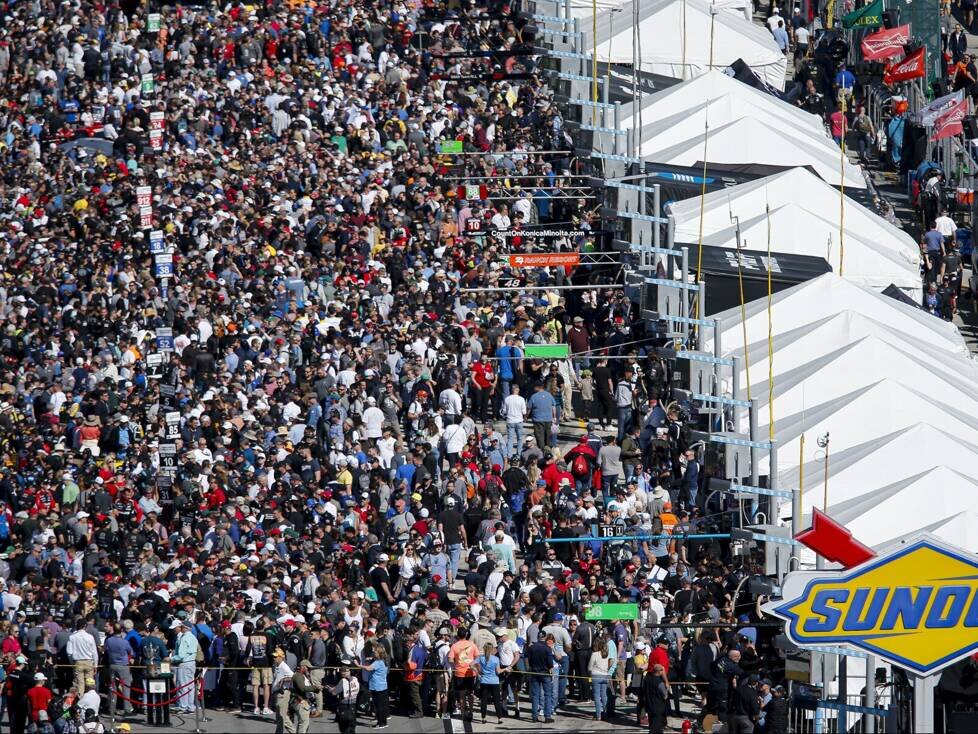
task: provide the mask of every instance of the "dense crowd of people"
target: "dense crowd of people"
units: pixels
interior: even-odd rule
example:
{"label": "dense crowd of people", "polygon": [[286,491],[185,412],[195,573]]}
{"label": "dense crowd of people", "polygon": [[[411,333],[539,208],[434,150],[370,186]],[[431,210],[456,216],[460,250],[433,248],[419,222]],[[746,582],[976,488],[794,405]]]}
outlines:
{"label": "dense crowd of people", "polygon": [[[0,24],[0,199],[0,354],[0,587],[4,704],[12,732],[99,732],[99,716],[145,711],[148,677],[169,673],[174,715],[193,715],[202,705],[275,718],[278,731],[301,732],[327,711],[350,733],[367,712],[384,729],[390,712],[413,716],[516,716],[547,723],[568,714],[568,702],[592,701],[595,719],[631,716],[660,732],[685,691],[710,714],[773,734],[786,728],[783,664],[745,579],[759,570],[752,557],[731,557],[727,542],[688,538],[718,528],[725,508],[706,488],[702,448],[690,441],[690,406],[672,400],[666,368],[633,323],[634,307],[595,266],[514,270],[505,255],[543,248],[588,251],[599,235],[588,202],[565,192],[579,165],[525,21],[509,3],[231,3],[221,6],[124,6],[78,2],[11,4]],[[588,620],[591,604],[637,603],[635,620]],[[527,357],[530,346],[569,343],[570,359]],[[540,224],[568,233],[545,241],[532,233]],[[591,541],[599,526],[611,526],[622,539]],[[558,290],[565,283],[594,284],[590,290]]]}

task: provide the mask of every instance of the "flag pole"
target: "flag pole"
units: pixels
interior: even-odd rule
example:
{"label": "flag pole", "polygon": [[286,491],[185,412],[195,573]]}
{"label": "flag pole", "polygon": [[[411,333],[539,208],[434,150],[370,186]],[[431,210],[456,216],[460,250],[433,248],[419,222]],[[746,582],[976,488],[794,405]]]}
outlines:
{"label": "flag pole", "polygon": [[767,273],[767,299],[769,370],[768,380],[769,398],[769,440],[773,442],[775,438],[774,380],[773,369],[773,332],[772,301],[771,232],[770,207],[769,202],[766,206],[767,226],[767,261],[766,265]]}
{"label": "flag pole", "polygon": [[845,173],[846,137],[847,128],[846,113],[847,110],[846,99],[843,89],[840,89],[839,96],[839,102],[842,115],[842,130],[840,150],[840,212],[839,225],[840,245],[839,268],[838,272],[840,276],[844,276],[844,228],[845,194],[844,177]]}

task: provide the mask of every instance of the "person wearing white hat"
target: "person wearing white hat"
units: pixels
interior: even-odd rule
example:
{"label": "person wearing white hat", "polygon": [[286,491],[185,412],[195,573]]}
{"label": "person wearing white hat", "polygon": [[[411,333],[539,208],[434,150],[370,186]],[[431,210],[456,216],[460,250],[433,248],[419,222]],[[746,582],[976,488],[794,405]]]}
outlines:
{"label": "person wearing white hat", "polygon": [[171,629],[177,632],[173,653],[171,655],[171,661],[177,664],[175,675],[175,688],[180,690],[175,709],[180,713],[193,714],[195,710],[195,686],[189,685],[195,676],[199,645],[186,620],[178,618],[172,622]]}
{"label": "person wearing white hat", "polygon": [[38,672],[33,675],[33,680],[34,684],[26,693],[27,698],[29,718],[36,726],[40,721],[40,714],[47,714],[47,709],[49,704],[53,697],[53,693],[46,685],[47,678],[44,673]]}

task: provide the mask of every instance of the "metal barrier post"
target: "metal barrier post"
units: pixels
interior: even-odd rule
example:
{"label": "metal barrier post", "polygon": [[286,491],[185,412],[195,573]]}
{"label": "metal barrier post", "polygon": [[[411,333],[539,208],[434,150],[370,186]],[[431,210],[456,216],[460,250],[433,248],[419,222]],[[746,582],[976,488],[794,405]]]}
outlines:
{"label": "metal barrier post", "polygon": [[194,709],[195,713],[195,734],[202,734],[202,730],[201,726],[202,722],[207,720],[203,717],[204,697],[203,675],[198,669],[194,678],[195,694],[195,705]]}
{"label": "metal barrier post", "polygon": [[[876,702],[875,674],[876,660],[875,656],[870,656],[865,660],[866,669],[865,700],[864,705],[868,708],[876,708]],[[869,714],[863,714],[863,731],[866,734],[875,734],[876,730],[876,719],[875,715]]]}
{"label": "metal barrier post", "polygon": [[[117,700],[116,691],[117,689],[116,676],[110,672],[109,679],[109,689],[108,693],[109,697],[110,721],[111,731],[116,732],[116,716]],[[132,693],[131,686],[130,688],[130,694]]]}

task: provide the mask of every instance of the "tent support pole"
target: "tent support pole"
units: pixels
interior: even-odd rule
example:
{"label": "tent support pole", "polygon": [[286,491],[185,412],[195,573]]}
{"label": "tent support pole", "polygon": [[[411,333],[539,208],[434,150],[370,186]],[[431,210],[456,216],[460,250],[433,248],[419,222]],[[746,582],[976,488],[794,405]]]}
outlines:
{"label": "tent support pole", "polygon": [[[701,318],[705,318],[705,296],[706,283],[701,281],[699,290],[696,296],[698,300],[698,313],[704,314]],[[705,350],[706,340],[706,333],[705,328],[701,325],[697,325],[696,330],[698,337],[698,349],[701,351]]]}
{"label": "tent support pole", "polygon": [[[740,392],[740,370],[742,358],[735,355],[732,357],[733,363],[732,370],[731,397],[737,400]],[[731,414],[733,426],[733,431],[739,431],[741,416],[741,407],[735,404],[731,406]]]}
{"label": "tent support pole", "polygon": [[[681,249],[682,255],[682,273],[681,278],[684,285],[689,282],[689,254],[687,246]],[[689,315],[688,300],[688,295],[683,291],[680,300],[680,316],[687,319]],[[681,329],[684,342],[688,344],[689,328],[689,323],[681,323]]]}
{"label": "tent support pole", "polygon": [[[667,238],[666,248],[670,250],[674,250],[675,238],[675,219],[670,215],[668,219]],[[669,255],[667,258],[667,271],[665,277],[669,278],[674,277],[674,255]]]}
{"label": "tent support pole", "polygon": [[[613,116],[613,125],[614,129],[619,130],[621,126],[621,103],[617,101],[614,103]],[[621,155],[621,147],[620,140],[621,136],[617,135],[613,135],[613,148],[615,155]]]}
{"label": "tent support pole", "polygon": [[[876,702],[875,671],[876,665],[876,657],[871,655],[865,661],[866,669],[865,692],[865,700],[863,705],[869,708],[876,708]],[[869,714],[864,714],[863,719],[863,731],[867,734],[875,734],[876,730],[876,716]]]}
{"label": "tent support pole", "polygon": [[[661,189],[659,184],[655,184],[653,187],[653,198],[654,210],[653,215],[657,217],[661,217]],[[659,223],[655,223],[653,233],[653,243],[656,248],[661,247],[661,226]]]}
{"label": "tent support pole", "polygon": [[[769,450],[769,472],[767,485],[769,489],[774,490],[778,489],[778,469],[777,450],[776,439],[769,438],[771,446]],[[767,522],[773,523],[778,511],[778,501],[776,497],[767,496],[765,500]],[[797,491],[793,493],[793,497],[799,495]],[[792,549],[797,548],[793,544]],[[797,553],[793,549],[792,553]]]}
{"label": "tent support pole", "polygon": [[[758,408],[756,400],[751,400],[749,410],[749,437],[751,441],[755,443],[759,442],[758,419]],[[750,482],[752,486],[759,486],[759,473],[760,451],[755,445],[750,448],[751,466]],[[751,514],[752,518],[755,510],[756,512],[756,495],[751,501],[752,510]],[[739,500],[739,505],[743,500]],[[742,514],[742,506],[740,510]]]}
{"label": "tent support pole", "polygon": [[[718,360],[722,357],[722,342],[721,325],[719,320],[713,320],[714,349],[714,357]],[[709,393],[717,398],[721,397],[720,382],[720,367],[719,360],[713,364],[713,386]],[[700,289],[705,288],[705,283],[700,283]],[[711,419],[709,422],[711,432],[713,423]],[[720,425],[720,431],[724,431],[724,426]],[[698,330],[702,328],[697,326]]]}

